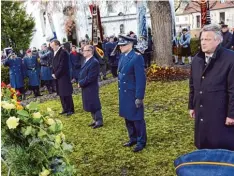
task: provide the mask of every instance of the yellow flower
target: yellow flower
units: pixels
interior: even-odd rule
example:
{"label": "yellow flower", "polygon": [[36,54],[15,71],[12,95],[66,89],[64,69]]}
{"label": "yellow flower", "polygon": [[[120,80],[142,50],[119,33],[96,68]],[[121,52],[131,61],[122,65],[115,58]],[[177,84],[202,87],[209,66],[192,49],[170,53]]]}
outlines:
{"label": "yellow flower", "polygon": [[55,138],[55,142],[56,144],[60,144],[62,141],[61,140],[61,136],[59,135],[58,134]]}
{"label": "yellow flower", "polygon": [[50,119],[47,119],[46,123],[49,125],[53,125],[55,123],[54,119],[48,118]]}
{"label": "yellow flower", "polygon": [[36,112],[38,113],[33,113],[33,118],[37,118],[35,119],[41,118],[42,114],[41,116],[40,112]]}
{"label": "yellow flower", "polygon": [[16,109],[18,110],[22,110],[23,108],[23,106],[21,105],[16,105]]}
{"label": "yellow flower", "polygon": [[50,171],[46,169],[44,169],[43,172],[40,173],[39,176],[48,176],[50,173]]}
{"label": "yellow flower", "polygon": [[47,108],[47,111],[50,112],[53,110],[51,108]]}
{"label": "yellow flower", "polygon": [[19,118],[17,118],[15,116],[8,118],[8,120],[6,122],[9,129],[14,129],[19,125],[18,121],[19,123]]}
{"label": "yellow flower", "polygon": [[2,104],[2,106],[3,108],[8,110],[13,109],[15,109],[15,105],[11,103],[5,102],[7,103]]}
{"label": "yellow flower", "polygon": [[15,100],[17,100],[17,97],[14,93],[13,98]]}
{"label": "yellow flower", "polygon": [[10,90],[13,94],[14,93],[16,92],[14,88],[10,88]]}
{"label": "yellow flower", "polygon": [[60,136],[63,141],[65,141],[65,136],[61,131]]}
{"label": "yellow flower", "polygon": [[164,68],[167,70],[168,68],[169,67]]}

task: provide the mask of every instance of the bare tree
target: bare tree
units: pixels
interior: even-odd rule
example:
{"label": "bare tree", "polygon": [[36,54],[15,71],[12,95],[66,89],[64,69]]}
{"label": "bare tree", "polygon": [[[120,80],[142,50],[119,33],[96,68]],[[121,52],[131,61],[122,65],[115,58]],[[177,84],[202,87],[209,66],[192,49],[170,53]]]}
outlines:
{"label": "bare tree", "polygon": [[153,59],[156,64],[162,66],[171,66],[172,64],[172,16],[171,9],[169,1],[148,1],[148,6],[151,18],[152,31],[154,47]]}

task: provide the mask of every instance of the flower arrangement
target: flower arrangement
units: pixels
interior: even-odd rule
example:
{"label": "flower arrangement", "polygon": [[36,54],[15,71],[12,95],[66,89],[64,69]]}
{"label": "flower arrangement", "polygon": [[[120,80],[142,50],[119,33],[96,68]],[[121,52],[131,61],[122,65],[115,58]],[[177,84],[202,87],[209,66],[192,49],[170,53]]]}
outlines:
{"label": "flower arrangement", "polygon": [[13,176],[23,176],[27,175],[34,176],[59,176],[57,175],[69,176],[74,175],[75,171],[74,167],[69,162],[66,156],[67,152],[72,152],[72,145],[65,142],[65,136],[62,131],[63,125],[59,119],[54,119],[55,113],[48,107],[46,112],[41,112],[36,102],[32,102],[25,107],[21,106],[17,98],[17,92],[13,89],[3,83],[2,84],[2,100],[1,104],[2,120],[1,126],[2,132],[2,158]]}
{"label": "flower arrangement", "polygon": [[69,18],[68,18],[65,23],[65,31],[67,35],[72,35],[72,31],[75,27],[75,23],[73,19]]}
{"label": "flower arrangement", "polygon": [[147,69],[146,73],[148,81],[168,81],[183,80],[187,79],[189,76],[189,71],[184,69],[173,67],[161,67],[155,64],[152,65],[152,66]]}

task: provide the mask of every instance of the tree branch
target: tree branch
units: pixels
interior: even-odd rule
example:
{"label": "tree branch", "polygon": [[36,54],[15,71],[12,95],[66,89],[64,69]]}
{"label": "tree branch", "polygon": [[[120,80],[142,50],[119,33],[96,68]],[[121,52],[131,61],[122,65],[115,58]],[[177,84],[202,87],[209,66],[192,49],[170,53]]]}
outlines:
{"label": "tree branch", "polygon": [[182,0],[180,0],[178,5],[175,9],[175,12],[179,9],[182,3]]}

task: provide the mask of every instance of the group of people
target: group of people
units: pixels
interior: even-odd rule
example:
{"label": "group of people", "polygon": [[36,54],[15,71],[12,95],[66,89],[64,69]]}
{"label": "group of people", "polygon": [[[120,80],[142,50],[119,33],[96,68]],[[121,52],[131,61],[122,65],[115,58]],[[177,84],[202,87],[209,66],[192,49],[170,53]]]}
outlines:
{"label": "group of people", "polygon": [[[185,28],[181,30],[181,32],[179,31],[178,35],[174,37],[173,42],[173,52],[175,60],[175,64],[179,64],[179,56],[181,56],[181,60],[180,65],[185,65],[185,59],[187,56],[189,63],[190,64],[191,64],[192,58],[191,46],[190,45],[191,39],[191,35],[187,28]],[[221,28],[221,32],[223,36],[222,46],[225,48],[234,50],[234,31],[233,34],[229,31],[228,25],[227,25],[222,22],[220,24]]]}
{"label": "group of people", "polygon": [[[200,38],[201,42],[201,47],[200,51],[191,61],[191,72],[189,86],[189,103],[188,107],[190,116],[195,119],[195,144],[198,149],[223,149],[234,150],[234,79],[234,52],[226,47],[224,44],[225,39],[219,25],[211,24],[203,27]],[[46,70],[47,76],[44,80],[48,80],[47,84],[53,92],[53,84],[60,98],[63,110],[60,114],[71,116],[74,112],[74,106],[72,97],[73,89],[70,74],[74,78],[77,83],[78,88],[81,88],[82,92],[83,109],[91,113],[92,121],[89,125],[94,129],[102,127],[104,122],[102,112],[102,108],[99,96],[99,88],[98,81],[100,77],[101,65],[99,47],[82,42],[81,52],[77,52],[75,46],[72,46],[72,50],[70,54],[65,48],[61,46],[59,41],[56,39],[50,42],[51,49],[42,48],[43,52],[39,54],[42,70]],[[105,44],[105,53],[108,57],[110,62],[113,63],[112,74],[118,77],[119,107],[119,116],[124,117],[129,139],[123,146],[128,147],[135,145],[133,151],[138,152],[144,149],[147,141],[146,126],[144,118],[144,100],[146,84],[145,66],[145,62],[142,54],[134,50],[134,45],[136,42],[136,37],[120,35],[118,41],[114,43],[111,36],[110,41]],[[33,56],[31,50],[27,50],[27,55],[24,59],[18,58],[13,54],[11,55],[12,59],[7,59],[5,64],[10,67],[11,86],[17,88],[22,88],[23,84],[22,80],[25,73],[29,75],[29,85],[36,91],[35,95],[39,96],[38,87],[39,83],[37,74],[38,62],[37,58]],[[71,74],[69,63],[72,57],[77,56],[83,58],[81,62],[76,61]],[[182,36],[183,46],[189,47],[186,36],[187,31],[183,29],[185,40]],[[112,58],[117,55],[118,52],[118,61]],[[21,71],[26,69],[26,72]]]}

